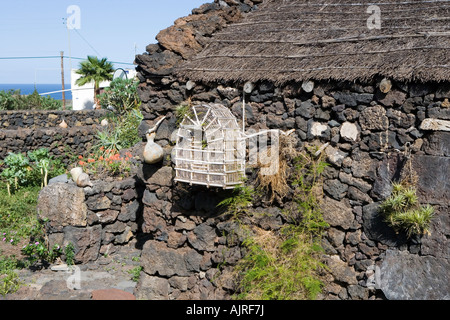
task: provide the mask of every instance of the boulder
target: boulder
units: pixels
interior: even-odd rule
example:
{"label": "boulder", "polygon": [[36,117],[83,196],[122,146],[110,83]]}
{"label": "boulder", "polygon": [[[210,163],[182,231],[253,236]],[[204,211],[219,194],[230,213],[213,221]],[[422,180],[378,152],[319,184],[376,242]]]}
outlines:
{"label": "boulder", "polygon": [[347,155],[346,153],[342,151],[331,146],[329,146],[325,149],[325,153],[327,156],[327,160],[332,164],[339,167],[341,166],[344,159]]}
{"label": "boulder", "polygon": [[188,234],[188,240],[191,245],[196,249],[200,251],[214,251],[215,247],[215,240],[217,235],[215,230],[216,229],[204,223],[197,226],[192,232]]}
{"label": "boulder", "polygon": [[396,247],[406,243],[408,238],[403,234],[396,234],[395,231],[384,222],[382,214],[379,211],[379,207],[380,203],[374,202],[363,207],[363,225],[364,231],[368,238],[374,241],[378,241],[385,245],[390,246]]}
{"label": "boulder", "polygon": [[420,126],[421,131],[422,130],[433,131],[450,131],[450,121],[431,118],[426,118],[428,119],[424,119]]}
{"label": "boulder", "polygon": [[448,205],[450,200],[450,157],[445,157],[422,155],[415,155],[412,160],[413,167],[418,177],[417,195],[422,203]]}
{"label": "boulder", "polygon": [[324,124],[317,122],[312,122],[309,128],[309,134],[314,137],[320,137],[324,135],[329,128],[326,124]]}
{"label": "boulder", "polygon": [[173,175],[172,168],[167,166],[164,166],[152,174],[148,180],[147,178],[147,183],[151,185],[164,186],[168,187],[172,186],[172,179]]}
{"label": "boulder", "polygon": [[145,272],[150,275],[157,275],[165,277],[170,277],[175,275],[180,276],[189,276],[195,272],[199,272],[202,259],[202,256],[193,249],[189,248],[173,249],[168,247],[166,243],[153,240],[149,240],[144,245],[141,257],[141,264],[144,268]]}
{"label": "boulder", "polygon": [[79,228],[71,226],[68,226],[63,229],[64,235],[64,247],[69,243],[73,243],[75,256],[74,257],[74,262],[83,264],[88,262],[97,260],[99,253],[102,237],[102,229],[101,225],[95,225],[95,226],[84,228]]}
{"label": "boulder", "polygon": [[348,265],[343,261],[337,255],[333,255],[324,259],[326,263],[329,268],[329,270],[333,276],[335,281],[343,283],[350,285],[357,285],[357,275],[354,269]]}
{"label": "boulder", "polygon": [[450,263],[448,259],[437,258],[430,256],[420,256],[404,251],[394,250],[388,249],[380,268],[375,272],[376,283],[377,287],[382,290],[387,299],[392,300],[450,300]]}
{"label": "boulder", "polygon": [[84,201],[85,199],[85,194],[82,188],[77,187],[76,185],[62,182],[56,182],[43,188],[40,192],[38,198],[37,211],[40,219],[48,219],[49,226],[60,231],[64,226],[73,226],[82,227],[87,225],[87,207]]}
{"label": "boulder", "polygon": [[168,280],[163,278],[154,276],[150,276],[144,273],[141,273],[140,279],[138,284],[135,290],[136,298],[139,300],[169,300],[169,293],[170,285]]}

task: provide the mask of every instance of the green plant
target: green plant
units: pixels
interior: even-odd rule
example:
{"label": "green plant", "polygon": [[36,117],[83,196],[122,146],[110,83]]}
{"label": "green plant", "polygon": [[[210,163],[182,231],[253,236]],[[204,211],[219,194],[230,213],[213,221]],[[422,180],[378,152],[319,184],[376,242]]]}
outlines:
{"label": "green plant", "polygon": [[99,95],[99,99],[100,103],[104,108],[111,107],[115,110],[113,111],[120,116],[123,116],[132,110],[136,108],[139,104],[139,98],[137,92],[138,81],[131,79],[125,79],[117,78],[111,82],[109,87],[105,89],[103,93]]}
{"label": "green plant", "polygon": [[267,231],[259,230],[256,236],[248,238],[243,244],[249,252],[239,263],[237,267],[241,273],[240,286],[240,291],[236,298],[248,300],[293,300],[314,299],[321,291],[323,284],[316,274],[317,270],[324,267],[319,258],[321,250],[320,246],[313,246],[310,242],[310,237],[297,227],[287,226],[281,230],[280,234]]}
{"label": "green plant", "polygon": [[133,109],[129,109],[118,121],[115,125],[116,131],[117,129],[119,139],[122,143],[122,147],[126,149],[132,147],[137,143],[143,141],[139,135],[138,129],[140,124],[144,118],[141,112],[137,107]]}
{"label": "green plant", "polygon": [[243,184],[237,186],[232,190],[231,195],[220,202],[217,206],[220,207],[225,208],[227,213],[232,214],[235,219],[241,214],[247,212],[248,208],[251,207],[253,201],[256,193],[254,188],[247,185]]}
{"label": "green plant", "polygon": [[88,158],[83,157],[82,155],[78,156],[78,165],[82,167],[84,172],[94,175],[96,174],[107,173],[114,175],[123,174],[121,175],[126,176],[131,170],[131,164],[132,154],[128,152],[124,152],[124,154],[116,153],[110,151],[112,150],[107,150],[102,146],[94,153],[90,154]]}
{"label": "green plant", "polygon": [[5,190],[0,188],[0,232],[19,238],[38,237],[41,231],[36,214],[36,210],[37,200],[40,188],[36,186],[28,186],[9,196],[7,194]]}
{"label": "green plant", "polygon": [[26,256],[29,264],[33,264],[37,261],[53,262],[62,254],[62,250],[60,246],[56,244],[50,249],[41,241],[36,241],[24,246],[22,249],[22,253]]}
{"label": "green plant", "polygon": [[16,191],[19,187],[19,186],[27,182],[27,174],[30,169],[29,160],[25,156],[21,154],[17,154],[9,152],[7,157],[3,161],[7,167],[2,171],[1,175],[5,180],[7,184],[8,194],[11,195],[11,186],[15,186],[14,187]]}
{"label": "green plant", "polygon": [[143,267],[141,266],[137,266],[133,268],[129,270],[128,269],[128,273],[132,276],[132,281],[138,282],[140,277],[140,274],[143,269]]}
{"label": "green plant", "polygon": [[40,149],[33,151],[28,151],[28,156],[31,161],[35,163],[34,164],[40,172],[42,177],[42,182],[41,186],[47,186],[48,174],[49,169],[51,161],[51,157],[47,148],[40,148]]}
{"label": "green plant", "polygon": [[109,128],[107,128],[102,131],[98,131],[96,138],[98,141],[94,147],[95,148],[99,149],[103,147],[105,153],[117,153],[123,148],[120,140],[119,133],[117,130],[112,130]]}
{"label": "green plant", "polygon": [[8,194],[11,195],[12,191],[16,191],[21,187],[28,185],[40,184],[41,187],[46,186],[49,178],[59,175],[65,172],[65,167],[61,160],[51,156],[46,148],[40,148],[40,149],[28,152],[27,157],[22,154],[9,153],[7,157],[4,160],[2,164],[6,166],[0,175],[6,183]]}
{"label": "green plant", "polygon": [[48,96],[40,96],[36,90],[30,95],[22,95],[20,90],[11,90],[7,91],[0,91],[0,110],[25,110],[29,109],[38,110],[62,110],[62,101],[53,98]]}
{"label": "green plant", "polygon": [[70,266],[74,265],[75,249],[74,245],[70,242],[69,242],[64,249],[65,259],[67,265]]}
{"label": "green plant", "polygon": [[0,110],[16,110],[18,109],[17,96],[20,96],[20,91],[8,90],[10,91],[0,91]]}
{"label": "green plant", "polygon": [[406,232],[407,237],[429,233],[429,226],[434,214],[434,209],[431,205],[422,206],[419,204],[415,188],[411,186],[401,183],[394,183],[392,193],[380,206],[380,210],[384,217],[385,222],[390,226],[398,233],[402,231]]}
{"label": "green plant", "polygon": [[294,179],[292,185],[295,189],[294,194],[294,199],[297,204],[297,211],[291,212],[285,217],[293,223],[302,227],[304,232],[314,235],[316,237],[320,237],[324,229],[329,226],[324,220],[322,214],[320,204],[323,194],[322,174],[328,165],[323,159],[322,153],[317,158],[313,155],[318,151],[313,148],[307,148],[308,152],[301,153],[294,161],[295,165]]}
{"label": "green plant", "polygon": [[186,115],[187,116],[192,116],[191,113],[191,103],[189,100],[187,104],[180,104],[180,105],[176,107],[175,113],[176,117],[176,124],[177,126],[182,122]]}
{"label": "green plant", "polygon": [[15,271],[19,267],[16,259],[0,255],[0,295],[5,296],[6,294],[13,293],[18,290],[22,282]]}
{"label": "green plant", "polygon": [[[234,298],[239,299],[254,299],[258,300],[271,299],[287,300],[292,299],[315,299],[322,290],[323,284],[319,271],[327,268],[321,261],[321,254],[323,250],[320,243],[323,233],[328,224],[324,221],[320,207],[320,201],[322,197],[322,181],[321,176],[327,165],[322,159],[322,154],[317,159],[314,152],[310,151],[301,153],[295,162],[292,185],[294,189],[294,200],[298,206],[284,210],[284,218],[289,222],[278,231],[264,230],[253,227],[254,233],[245,240],[243,244],[247,250],[247,254],[239,261],[236,267],[239,289]],[[239,195],[236,199],[226,198],[228,204],[241,203],[245,204],[250,198],[245,196],[242,202]],[[237,206],[237,211],[241,207]]]}

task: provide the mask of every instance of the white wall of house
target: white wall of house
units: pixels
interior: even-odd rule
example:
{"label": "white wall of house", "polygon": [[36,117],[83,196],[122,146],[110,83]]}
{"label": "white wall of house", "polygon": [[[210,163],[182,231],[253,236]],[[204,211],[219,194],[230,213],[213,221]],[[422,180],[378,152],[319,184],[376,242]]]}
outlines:
{"label": "white wall of house", "polygon": [[[73,110],[87,110],[94,109],[94,84],[93,82],[80,87],[75,82],[82,76],[76,73],[77,69],[71,69],[71,86],[72,94]],[[136,77],[136,70],[130,69],[125,71],[127,72],[128,79]],[[100,88],[104,88],[109,87],[111,81],[105,81],[100,83]]]}

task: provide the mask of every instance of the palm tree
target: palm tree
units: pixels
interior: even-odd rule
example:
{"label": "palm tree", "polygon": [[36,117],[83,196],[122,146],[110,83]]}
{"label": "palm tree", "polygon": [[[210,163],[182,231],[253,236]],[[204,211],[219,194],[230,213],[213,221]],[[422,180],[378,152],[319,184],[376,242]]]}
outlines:
{"label": "palm tree", "polygon": [[77,85],[82,86],[89,83],[94,82],[94,100],[96,105],[99,106],[98,96],[100,92],[100,83],[103,81],[111,81],[113,77],[113,70],[114,72],[113,64],[107,61],[107,58],[103,58],[100,60],[94,56],[88,56],[87,60],[81,62],[79,69],[75,72],[81,75],[81,77],[75,81]]}

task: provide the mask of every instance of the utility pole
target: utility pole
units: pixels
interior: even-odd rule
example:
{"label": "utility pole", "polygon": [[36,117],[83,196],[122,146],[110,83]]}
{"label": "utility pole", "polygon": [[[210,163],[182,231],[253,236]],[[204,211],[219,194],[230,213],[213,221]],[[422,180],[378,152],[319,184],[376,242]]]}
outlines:
{"label": "utility pole", "polygon": [[64,53],[65,52],[61,51],[61,70],[62,88],[62,94],[63,106],[63,110],[67,109],[66,108],[65,92],[64,75]]}

